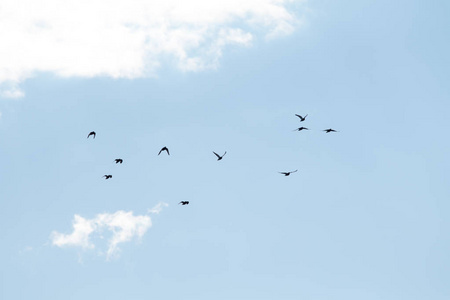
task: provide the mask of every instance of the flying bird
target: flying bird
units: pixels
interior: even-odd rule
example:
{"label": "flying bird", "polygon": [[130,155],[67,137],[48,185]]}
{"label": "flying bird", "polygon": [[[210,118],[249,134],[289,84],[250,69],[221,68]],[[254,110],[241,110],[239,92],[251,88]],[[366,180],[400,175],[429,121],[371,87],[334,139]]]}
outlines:
{"label": "flying bird", "polygon": [[121,159],[115,159],[115,161],[116,165],[118,163],[122,164],[123,162],[123,160]]}
{"label": "flying bird", "polygon": [[168,155],[170,155],[169,151],[167,147],[163,147],[159,152],[158,155],[160,155],[162,151],[166,151]]}
{"label": "flying bird", "polygon": [[287,176],[288,176],[292,173],[294,173],[298,171],[299,170],[294,170],[296,171],[284,172],[279,172],[279,173],[284,175]]}
{"label": "flying bird", "polygon": [[189,201],[182,201],[178,204],[187,205],[189,204]]}
{"label": "flying bird", "polygon": [[305,130],[309,130],[309,128],[304,127],[300,127],[292,131],[300,131]]}
{"label": "flying bird", "polygon": [[94,132],[96,131],[92,131],[88,134],[87,138],[88,138],[92,135],[95,140],[96,133]]}
{"label": "flying bird", "polygon": [[301,115],[296,114],[294,115],[300,118],[300,122],[306,121],[305,120],[308,115],[307,113],[303,118]]}
{"label": "flying bird", "polygon": [[112,175],[105,175],[102,177],[105,177],[105,180],[112,178]]}
{"label": "flying bird", "polygon": [[225,155],[227,153],[225,150],[225,153],[221,156],[216,153],[213,151],[213,153],[217,156],[218,160],[217,158],[218,161],[222,160],[222,159]]}
{"label": "flying bird", "polygon": [[326,133],[335,132],[339,132],[333,129],[329,128],[329,129],[322,130],[325,131]]}

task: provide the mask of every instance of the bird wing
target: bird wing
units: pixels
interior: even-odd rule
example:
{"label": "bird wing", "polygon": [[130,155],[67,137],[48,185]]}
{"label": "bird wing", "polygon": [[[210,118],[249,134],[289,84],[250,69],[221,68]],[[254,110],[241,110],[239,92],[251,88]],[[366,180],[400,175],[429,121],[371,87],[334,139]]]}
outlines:
{"label": "bird wing", "polygon": [[166,148],[165,151],[166,151],[169,156],[170,154],[168,148]]}
{"label": "bird wing", "polygon": [[213,151],[214,154],[219,158],[220,158],[220,155],[219,155]]}
{"label": "bird wing", "polygon": [[225,151],[225,152],[222,156],[222,157],[226,155],[224,154],[228,153]]}
{"label": "bird wing", "polygon": [[309,115],[307,113],[304,118],[305,118]]}
{"label": "bird wing", "polygon": [[288,172],[277,172],[284,175],[288,174]]}
{"label": "bird wing", "polygon": [[293,171],[289,172],[292,173],[299,171],[297,170]]}
{"label": "bird wing", "polygon": [[159,156],[160,154],[163,150],[164,149],[162,149],[161,149],[158,154]]}
{"label": "bird wing", "polygon": [[297,114],[294,115],[298,117],[301,119],[303,117]]}

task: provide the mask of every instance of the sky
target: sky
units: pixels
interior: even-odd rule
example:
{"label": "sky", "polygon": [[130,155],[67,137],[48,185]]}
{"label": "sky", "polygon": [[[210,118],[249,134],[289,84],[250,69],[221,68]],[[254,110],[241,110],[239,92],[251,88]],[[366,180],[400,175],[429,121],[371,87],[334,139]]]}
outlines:
{"label": "sky", "polygon": [[[449,162],[450,62],[450,5],[449,1],[359,0],[159,1],[14,1],[4,0],[0,5],[0,194],[0,294],[2,299],[196,299],[281,299],[344,300],[450,299],[449,186],[447,182]],[[227,155],[219,162],[212,151]],[[287,177],[278,172],[299,170]],[[294,115],[308,115],[303,123]],[[158,151],[167,145],[170,155]],[[303,125],[311,130],[293,131]],[[115,164],[115,158],[123,158],[123,164]],[[86,135],[95,130],[95,139]],[[322,132],[331,127],[336,133]]]}

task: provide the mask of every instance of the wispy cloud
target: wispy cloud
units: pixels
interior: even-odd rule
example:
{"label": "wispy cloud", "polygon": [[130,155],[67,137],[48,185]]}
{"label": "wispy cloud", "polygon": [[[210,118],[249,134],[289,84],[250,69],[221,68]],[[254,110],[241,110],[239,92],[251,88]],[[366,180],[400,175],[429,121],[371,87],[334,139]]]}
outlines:
{"label": "wispy cloud", "polygon": [[23,249],[19,250],[19,254],[23,254],[33,251],[33,247],[29,246],[24,247]]}
{"label": "wispy cloud", "polygon": [[[139,215],[135,216],[132,211],[128,212],[120,210],[114,213],[105,213],[99,214],[90,220],[77,215],[74,216],[72,233],[68,234],[64,234],[56,231],[52,232],[50,237],[53,245],[60,247],[79,247],[83,249],[92,249],[97,247],[93,241],[93,235],[97,234],[101,236],[104,231],[109,231],[111,235],[107,242],[106,248],[106,256],[108,260],[117,255],[120,250],[118,246],[122,243],[128,242],[135,238],[141,238],[152,225],[151,218],[147,215]],[[159,213],[166,204],[160,203],[148,212],[154,212]]]}
{"label": "wispy cloud", "polygon": [[163,208],[168,206],[168,204],[163,202],[160,202],[151,209],[148,210],[148,213],[152,213],[159,214],[162,210]]}
{"label": "wispy cloud", "polygon": [[10,84],[1,85],[0,83],[0,96],[4,98],[21,98],[24,96],[24,92],[21,90],[20,89],[17,84],[13,84],[9,83]]}
{"label": "wispy cloud", "polygon": [[38,1],[30,0],[2,0],[0,12],[0,35],[2,39],[0,50],[0,83],[14,83],[13,87],[1,92],[3,97],[21,97],[24,93],[17,89],[17,84],[39,72],[50,72],[63,77],[83,77],[108,76],[114,78],[134,78],[151,75],[164,63],[172,64],[183,71],[198,71],[217,68],[224,48],[230,45],[249,46],[256,37],[261,36],[270,38],[291,33],[300,22],[289,8],[293,2],[301,3],[306,0],[187,0],[183,1],[173,0],[131,0],[127,1],[115,0],[85,0],[71,1],[49,0]]}

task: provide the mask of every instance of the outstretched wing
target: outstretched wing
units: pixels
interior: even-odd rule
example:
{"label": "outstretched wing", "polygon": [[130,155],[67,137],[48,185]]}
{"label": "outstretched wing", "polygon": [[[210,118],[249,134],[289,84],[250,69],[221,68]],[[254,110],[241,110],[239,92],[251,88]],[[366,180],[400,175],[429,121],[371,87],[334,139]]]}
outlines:
{"label": "outstretched wing", "polygon": [[168,155],[170,155],[169,151],[167,147],[163,147],[159,152],[158,155],[160,155],[162,151],[166,151]]}
{"label": "outstretched wing", "polygon": [[225,150],[225,153],[221,156],[224,157],[227,152]]}
{"label": "outstretched wing", "polygon": [[220,158],[220,155],[219,155],[213,151],[214,154],[219,158]]}
{"label": "outstretched wing", "polygon": [[284,175],[288,174],[288,172],[277,172]]}
{"label": "outstretched wing", "polygon": [[298,171],[299,170],[295,170],[295,171],[288,172],[290,173],[294,173]]}

